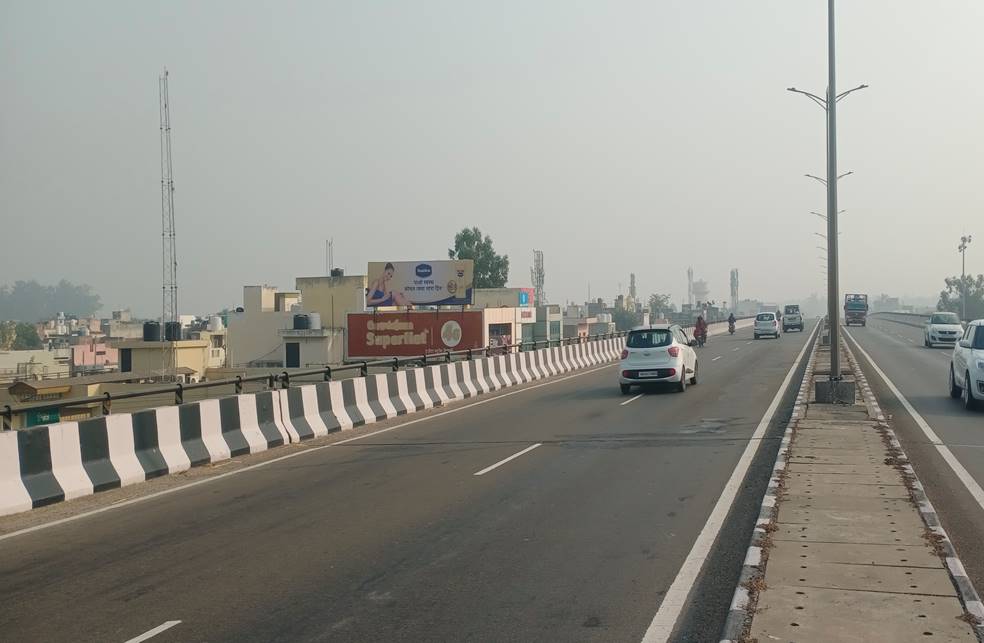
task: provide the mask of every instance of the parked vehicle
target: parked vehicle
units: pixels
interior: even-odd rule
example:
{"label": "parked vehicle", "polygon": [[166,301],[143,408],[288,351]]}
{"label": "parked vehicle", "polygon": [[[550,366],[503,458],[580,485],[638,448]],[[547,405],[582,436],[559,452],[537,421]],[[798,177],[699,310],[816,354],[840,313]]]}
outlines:
{"label": "parked vehicle", "polygon": [[866,326],[866,318],[869,310],[867,294],[846,294],[844,306],[844,323],[848,326],[854,324]]}
{"label": "parked vehicle", "polygon": [[984,402],[984,319],[978,319],[968,325],[962,337],[954,348],[949,369],[949,392],[951,397],[962,399],[964,407],[969,410],[976,407]]}
{"label": "parked vehicle", "polygon": [[772,336],[778,339],[781,337],[781,329],[777,312],[761,312],[757,314],[753,327],[754,339],[758,340],[761,336]]}
{"label": "parked vehicle", "polygon": [[688,384],[698,384],[698,364],[696,350],[697,340],[687,336],[685,331],[677,324],[657,324],[633,328],[627,336],[619,367],[619,383],[622,394],[628,394],[632,386],[653,383],[674,383],[677,391],[684,392]]}
{"label": "parked vehicle", "polygon": [[929,347],[939,344],[955,346],[965,331],[957,315],[952,312],[937,312],[930,316],[924,329],[924,346]]}
{"label": "parked vehicle", "polygon": [[795,329],[801,332],[804,330],[804,324],[799,305],[792,304],[794,305],[786,305],[784,308],[784,313],[782,317],[782,327],[784,332],[787,332],[791,329]]}

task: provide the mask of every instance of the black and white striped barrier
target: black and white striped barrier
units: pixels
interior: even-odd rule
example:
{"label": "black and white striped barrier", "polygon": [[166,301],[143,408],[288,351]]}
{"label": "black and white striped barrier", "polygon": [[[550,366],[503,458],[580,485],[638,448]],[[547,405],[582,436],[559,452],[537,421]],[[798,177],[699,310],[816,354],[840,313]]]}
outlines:
{"label": "black and white striped barrier", "polygon": [[207,464],[439,406],[459,400],[609,362],[619,357],[624,339],[616,338],[428,366],[357,378],[313,384],[116,415],[0,433],[0,516],[128,485]]}

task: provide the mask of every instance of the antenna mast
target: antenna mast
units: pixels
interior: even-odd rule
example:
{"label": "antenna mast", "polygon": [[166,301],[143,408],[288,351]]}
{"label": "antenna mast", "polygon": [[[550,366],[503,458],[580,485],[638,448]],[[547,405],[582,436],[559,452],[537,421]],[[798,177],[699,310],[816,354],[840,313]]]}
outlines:
{"label": "antenna mast", "polygon": [[168,87],[168,72],[165,68],[159,79],[160,138],[161,146],[161,209],[162,231],[162,305],[161,328],[162,356],[162,380],[167,381],[175,379],[176,373],[176,347],[173,340],[181,338],[172,336],[172,341],[167,341],[169,325],[178,321],[178,310],[177,295],[178,291],[175,222],[174,211],[174,191]]}
{"label": "antenna mast", "polygon": [[546,304],[545,288],[544,290],[545,279],[544,256],[542,251],[538,250],[533,250],[533,266],[531,269],[531,281],[534,288],[534,303],[538,306]]}

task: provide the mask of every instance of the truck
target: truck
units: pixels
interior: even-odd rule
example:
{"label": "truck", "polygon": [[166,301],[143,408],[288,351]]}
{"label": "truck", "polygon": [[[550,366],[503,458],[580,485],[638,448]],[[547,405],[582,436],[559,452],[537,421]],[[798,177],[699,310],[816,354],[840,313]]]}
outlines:
{"label": "truck", "polygon": [[866,318],[869,310],[867,294],[846,294],[844,305],[844,323],[848,326],[855,324],[866,326]]}

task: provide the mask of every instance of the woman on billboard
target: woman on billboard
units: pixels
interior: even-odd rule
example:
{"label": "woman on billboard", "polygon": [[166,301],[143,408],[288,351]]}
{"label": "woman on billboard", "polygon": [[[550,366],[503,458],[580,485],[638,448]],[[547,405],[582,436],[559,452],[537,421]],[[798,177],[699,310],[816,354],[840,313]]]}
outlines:
{"label": "woman on billboard", "polygon": [[404,293],[400,291],[394,292],[390,284],[394,276],[395,269],[392,263],[386,263],[382,274],[371,284],[369,289],[366,303],[368,307],[401,306],[408,306],[410,303]]}

